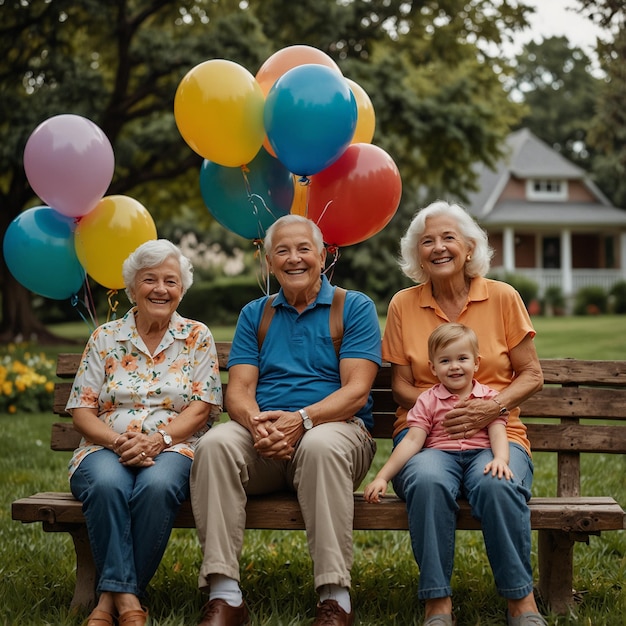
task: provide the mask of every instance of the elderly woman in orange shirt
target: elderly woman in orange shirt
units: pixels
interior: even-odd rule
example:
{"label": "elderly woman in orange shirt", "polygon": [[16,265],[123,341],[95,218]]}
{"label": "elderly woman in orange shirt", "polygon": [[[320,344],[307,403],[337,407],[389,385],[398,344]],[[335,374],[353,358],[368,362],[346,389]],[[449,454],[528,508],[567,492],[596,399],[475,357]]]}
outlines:
{"label": "elderly woman in orange shirt", "polygon": [[413,551],[420,568],[418,596],[425,601],[425,626],[451,626],[454,622],[450,581],[453,568],[457,505],[457,496],[468,497],[474,516],[481,521],[486,548],[498,591],[508,602],[507,618],[509,626],[544,626],[546,622],[538,611],[533,592],[533,578],[530,557],[531,540],[530,517],[527,501],[530,497],[533,469],[525,426],[520,419],[519,405],[543,386],[543,377],[533,341],[535,332],[521,297],[509,284],[486,278],[492,253],[485,233],[462,207],[444,202],[435,202],[417,213],[401,241],[401,268],[417,285],[398,292],[390,302],[383,342],[383,357],[392,363],[392,388],[398,407],[394,435],[396,445],[407,432],[406,416],[419,395],[437,382],[428,365],[427,341],[431,332],[444,322],[458,322],[475,330],[481,349],[481,367],[477,377],[480,382],[499,391],[493,399],[462,399],[447,415],[444,426],[451,438],[470,437],[509,410],[507,429],[512,480],[496,480],[483,473],[484,463],[463,474],[462,491],[458,493],[458,468],[431,449],[425,449],[411,459],[393,479],[395,492],[406,500]]}

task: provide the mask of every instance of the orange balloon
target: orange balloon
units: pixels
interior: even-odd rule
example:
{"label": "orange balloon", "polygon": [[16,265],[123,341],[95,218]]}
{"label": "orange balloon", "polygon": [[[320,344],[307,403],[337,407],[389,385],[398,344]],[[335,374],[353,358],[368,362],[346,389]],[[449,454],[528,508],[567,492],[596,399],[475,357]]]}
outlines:
{"label": "orange balloon", "polygon": [[346,78],[357,104],[357,122],[355,132],[351,143],[371,143],[375,130],[375,113],[373,105],[367,93],[359,84],[352,80]]}
{"label": "orange balloon", "polygon": [[303,184],[298,177],[294,175],[294,198],[291,206],[290,213],[306,217],[307,216],[307,212],[309,189],[310,189],[309,184]]}
{"label": "orange balloon", "polygon": [[77,257],[86,272],[98,283],[109,289],[121,289],[125,287],[122,275],[122,266],[125,259],[141,244],[157,238],[157,232],[153,219],[145,208],[137,201],[127,196],[119,195],[105,196],[93,210],[81,218],[76,228],[74,242]]}
{"label": "orange balloon", "polygon": [[306,64],[314,64],[323,65],[337,71],[341,75],[341,70],[332,58],[324,52],[314,47],[306,45],[293,45],[284,48],[276,52],[267,59],[259,69],[255,77],[262,90],[266,97],[275,82],[279,78],[289,70],[295,67]]}

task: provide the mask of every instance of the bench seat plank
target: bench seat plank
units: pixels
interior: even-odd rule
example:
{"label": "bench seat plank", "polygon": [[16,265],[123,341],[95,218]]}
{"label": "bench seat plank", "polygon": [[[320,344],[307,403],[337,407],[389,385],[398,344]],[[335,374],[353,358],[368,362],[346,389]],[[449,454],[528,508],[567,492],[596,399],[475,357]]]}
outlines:
{"label": "bench seat plank", "polygon": [[[533,529],[565,530],[569,532],[596,533],[606,530],[620,530],[625,528],[624,512],[616,501],[609,497],[532,498],[529,504]],[[65,492],[43,492],[12,502],[12,519],[24,522],[45,522],[51,531],[56,524],[64,529],[67,524],[84,524],[81,503]],[[304,525],[297,499],[291,493],[279,493],[266,496],[249,497],[246,528],[257,529],[304,530]],[[371,504],[364,501],[361,493],[355,493],[354,530],[408,530],[405,503],[394,495],[386,496],[380,504]],[[480,528],[479,522],[473,518],[467,501],[461,501],[457,525],[458,529],[471,530]],[[180,511],[176,523],[176,527],[191,528],[195,527],[190,501],[186,501]]]}

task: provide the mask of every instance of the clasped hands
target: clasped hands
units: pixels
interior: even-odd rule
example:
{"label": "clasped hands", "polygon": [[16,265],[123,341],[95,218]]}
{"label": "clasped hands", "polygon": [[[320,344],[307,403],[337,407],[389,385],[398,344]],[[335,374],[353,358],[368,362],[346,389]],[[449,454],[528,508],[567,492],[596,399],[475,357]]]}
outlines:
{"label": "clasped hands", "polygon": [[301,417],[298,412],[282,411],[265,411],[252,418],[251,425],[249,429],[255,442],[254,446],[260,456],[277,460],[290,460],[300,439],[303,435],[304,430]]}
{"label": "clasped hands", "polygon": [[131,431],[128,431],[116,437],[113,443],[112,449],[119,457],[120,462],[124,465],[139,467],[146,467],[154,465],[154,458],[160,451],[159,447],[150,436],[144,433]]}

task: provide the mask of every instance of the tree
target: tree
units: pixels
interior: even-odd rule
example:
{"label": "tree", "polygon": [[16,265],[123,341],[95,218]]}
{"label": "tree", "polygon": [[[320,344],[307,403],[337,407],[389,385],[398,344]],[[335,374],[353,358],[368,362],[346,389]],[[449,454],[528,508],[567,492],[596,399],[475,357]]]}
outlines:
{"label": "tree", "polygon": [[538,43],[531,42],[524,46],[523,52],[516,58],[515,82],[516,92],[520,93],[528,111],[518,126],[528,128],[567,158],[588,169],[592,158],[587,140],[588,129],[595,110],[598,93],[602,80],[593,75],[591,59],[579,48],[571,46],[566,37],[551,37]]}
{"label": "tree", "polygon": [[[272,52],[295,42],[316,46],[331,55],[340,65],[345,75],[359,82],[371,96],[376,110],[378,131],[373,141],[388,152],[399,166],[404,182],[404,199],[396,221],[385,230],[385,260],[378,259],[377,240],[363,244],[371,260],[369,268],[362,251],[349,250],[342,256],[341,269],[350,268],[353,256],[361,289],[370,289],[370,278],[376,275],[373,296],[387,293],[397,285],[387,278],[400,231],[422,199],[448,192],[460,195],[474,184],[470,165],[476,161],[495,162],[502,141],[517,118],[517,106],[508,100],[501,84],[503,66],[485,52],[486,44],[501,41],[503,29],[523,27],[528,7],[486,0],[464,1],[346,0],[251,0],[246,4],[233,0],[119,0],[56,0],[46,3],[23,0],[0,0],[3,18],[0,28],[0,86],[0,126],[4,140],[0,146],[0,234],[22,210],[38,202],[27,183],[22,164],[23,147],[35,126],[53,115],[70,112],[86,116],[104,129],[114,148],[117,169],[108,194],[130,194],[148,207],[158,225],[179,208],[197,211],[198,220],[207,219],[197,188],[197,172],[202,160],[182,142],[173,117],[173,100],[178,83],[189,69],[210,58],[228,58],[255,72]],[[0,341],[36,336],[40,342],[53,339],[33,313],[30,294],[13,279],[2,262],[2,319]]]}
{"label": "tree", "polygon": [[593,163],[592,171],[595,180],[616,206],[626,209],[626,114],[624,106],[626,99],[626,69],[624,65],[626,50],[626,28],[623,11],[618,32],[613,42],[603,44],[600,48],[601,56],[601,64],[606,74],[606,78],[599,90],[596,112],[591,122],[589,132],[589,143],[595,148],[597,155]]}

